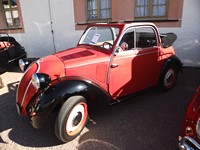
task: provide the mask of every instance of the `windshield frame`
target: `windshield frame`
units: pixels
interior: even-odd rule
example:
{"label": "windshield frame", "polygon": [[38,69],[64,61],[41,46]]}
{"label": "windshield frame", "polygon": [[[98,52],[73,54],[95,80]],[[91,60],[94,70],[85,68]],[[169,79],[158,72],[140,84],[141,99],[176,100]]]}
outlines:
{"label": "windshield frame", "polygon": [[[89,25],[83,33],[78,43],[78,45],[83,45],[90,46],[103,49],[103,50],[107,51],[112,52],[115,46],[115,44],[116,44],[120,34],[121,34],[122,27],[119,26],[119,24],[92,24],[94,25]],[[103,43],[105,42],[109,42],[109,41],[109,40],[106,40],[102,42],[103,41],[98,42],[99,38],[98,36],[101,36],[97,34],[93,34],[93,37],[90,37],[90,43],[87,41],[85,44],[84,41],[87,37],[88,33],[93,29],[95,28],[99,30],[97,31],[106,32],[102,30],[110,30],[110,34],[109,32],[111,38],[113,39],[110,40],[111,42],[112,40],[112,47],[108,48],[106,46],[102,46]],[[92,39],[94,43],[94,45],[91,41]],[[105,38],[109,38],[107,37],[102,37]]]}

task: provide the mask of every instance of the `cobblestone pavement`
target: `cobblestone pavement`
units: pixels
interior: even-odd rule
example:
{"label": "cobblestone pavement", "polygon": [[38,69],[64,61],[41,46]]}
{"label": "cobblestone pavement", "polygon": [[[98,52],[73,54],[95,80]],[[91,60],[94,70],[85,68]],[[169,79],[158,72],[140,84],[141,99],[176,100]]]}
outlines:
{"label": "cobblestone pavement", "polygon": [[170,91],[165,93],[161,92],[156,87],[150,90],[129,100],[123,102],[119,104],[111,106],[109,109],[97,111],[90,115],[91,119],[81,134],[74,140],[68,143],[61,143],[54,137],[53,123],[47,124],[45,128],[37,130],[33,128],[27,119],[18,115],[15,104],[15,100],[16,88],[23,74],[17,68],[11,68],[10,70],[0,75],[3,80],[5,87],[0,90],[0,149],[3,150],[43,150],[48,149],[57,150],[92,150],[96,149],[109,150],[157,150],[173,150],[177,149],[177,140],[180,133],[184,114],[188,103],[195,89],[200,83],[200,69],[196,68],[184,68],[184,74],[180,75],[176,86]]}

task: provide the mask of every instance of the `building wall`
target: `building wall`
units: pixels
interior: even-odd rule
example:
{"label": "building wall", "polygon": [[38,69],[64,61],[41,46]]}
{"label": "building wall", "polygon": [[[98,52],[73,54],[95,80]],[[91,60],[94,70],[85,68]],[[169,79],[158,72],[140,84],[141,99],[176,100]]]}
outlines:
{"label": "building wall", "polygon": [[174,42],[174,47],[178,56],[184,64],[184,66],[200,67],[200,9],[199,11],[200,5],[200,1],[198,0],[184,0],[182,24],[181,28],[160,28],[160,32],[173,32],[177,34],[177,39],[175,43]]}
{"label": "building wall", "polygon": [[[28,57],[39,57],[51,54],[67,48],[75,46],[79,38],[83,31],[75,31],[74,21],[73,6],[73,1],[59,0],[54,1],[52,0],[20,0],[21,7],[23,19],[24,29],[25,29],[24,33],[17,33],[12,35],[24,46],[28,53]],[[53,34],[51,33],[53,29]]]}
{"label": "building wall", "polygon": [[180,20],[182,17],[183,1],[185,0],[175,0],[177,1],[172,0],[168,0],[167,13],[165,17],[154,17],[150,18],[146,17],[142,18],[136,18],[135,15],[135,7],[136,0],[123,0],[123,2],[120,0],[111,0],[111,12],[112,18],[107,20],[88,20],[87,17],[87,13],[86,9],[87,1],[85,0],[74,0],[75,24],[76,23],[77,24],[76,27],[77,30],[81,30],[85,28],[87,24],[87,23],[91,23],[99,21],[99,22],[103,21],[105,22],[109,21],[116,22],[132,21],[136,20],[139,21],[152,20],[156,20],[155,24],[159,27],[179,27],[181,26],[181,22]]}
{"label": "building wall", "polygon": [[[75,46],[83,30],[76,30],[75,27],[75,19],[81,22],[80,18],[85,17],[83,4],[85,4],[84,0],[69,0],[71,1],[63,0],[26,0],[20,0],[21,7],[24,27],[24,33],[17,33],[12,35],[26,48],[28,53],[28,57],[40,57],[54,53],[67,48]],[[200,0],[184,0],[183,9],[183,14],[179,14],[181,12],[177,12],[179,15],[183,15],[181,27],[179,25],[168,28],[164,28],[160,24],[160,32],[166,33],[167,32],[173,32],[177,34],[178,38],[174,45],[177,54],[185,66],[200,67],[200,27],[199,29],[200,21],[200,10],[199,12],[200,4]],[[117,0],[112,5],[119,3],[122,7],[121,8],[128,7],[124,1],[122,3]],[[116,11],[114,16],[127,16],[123,13],[118,13],[121,11]],[[80,13],[74,16],[74,7],[76,4],[75,13],[77,12],[76,9],[84,11]],[[131,18],[132,17],[127,17],[123,20]],[[51,19],[52,21],[52,29],[51,26]],[[51,11],[51,18],[50,15],[50,9]],[[50,7],[48,6],[50,1]],[[53,30],[53,35],[51,31],[51,30]]]}

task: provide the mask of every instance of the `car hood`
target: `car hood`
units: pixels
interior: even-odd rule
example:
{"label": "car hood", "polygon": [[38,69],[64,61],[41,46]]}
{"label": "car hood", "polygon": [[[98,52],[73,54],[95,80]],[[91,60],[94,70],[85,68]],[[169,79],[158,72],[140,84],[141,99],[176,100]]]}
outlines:
{"label": "car hood", "polygon": [[108,54],[101,52],[103,51],[94,50],[90,48],[80,47],[76,47],[71,49],[70,49],[54,54],[55,55],[64,63],[66,67],[72,67],[77,65],[81,65],[87,63],[85,64],[90,64],[95,61],[96,62],[97,60],[101,61],[106,58],[106,60],[109,56]]}

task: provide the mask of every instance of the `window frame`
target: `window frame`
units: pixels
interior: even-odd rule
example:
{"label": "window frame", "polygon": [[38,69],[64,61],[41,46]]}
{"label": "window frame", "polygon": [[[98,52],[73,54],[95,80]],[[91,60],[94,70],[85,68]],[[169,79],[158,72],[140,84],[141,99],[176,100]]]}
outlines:
{"label": "window frame", "polygon": [[[143,27],[139,26],[133,26],[135,27],[131,27],[127,28],[119,38],[119,39],[116,45],[119,46],[120,46],[120,45],[122,42],[122,40],[126,33],[130,31],[130,30],[134,31],[134,40],[133,38],[134,47],[125,51],[122,52],[125,52],[133,50],[143,50],[151,48],[154,48],[159,46],[159,39],[156,31],[154,27],[152,26],[141,26]],[[137,32],[137,30],[142,28],[145,28],[152,29],[153,33],[155,34],[156,44],[155,46],[143,47],[144,48],[137,47],[137,35],[138,37]]]}
{"label": "window frame", "polygon": [[155,5],[153,4],[153,0],[149,0],[148,6],[147,4],[149,10],[146,12],[148,12],[147,16],[137,16],[137,7],[138,9],[137,5],[137,1],[139,0],[136,0],[135,3],[135,13],[134,11],[135,14],[134,15],[135,19],[144,19],[148,18],[159,19],[164,19],[168,18],[169,4],[169,0],[166,0],[166,5],[165,3],[166,8],[165,15],[161,16],[154,16],[153,13],[153,7],[155,6],[159,6],[162,4]]}
{"label": "window frame", "polygon": [[[9,33],[22,33],[24,32],[23,25],[22,15],[21,10],[20,1],[18,0],[16,0],[17,7],[16,8],[12,8],[4,9],[3,5],[3,1],[1,0],[0,1],[0,19],[2,22],[2,24],[0,24],[0,31],[4,31],[3,32],[5,31]],[[7,11],[17,11],[18,13],[18,17],[19,21],[18,25],[9,26],[7,23],[7,21],[5,13]],[[9,5],[11,2],[11,0],[9,0]],[[12,20],[14,19],[12,16]]]}
{"label": "window frame", "polygon": [[[97,18],[93,19],[91,19],[87,16],[89,16],[88,13],[89,9],[88,11],[88,0],[86,0],[86,17],[87,21],[102,21],[111,20],[112,18],[112,0],[110,0],[110,7],[109,8],[105,8],[101,9],[100,4],[101,6],[101,0],[96,0],[97,2],[97,10],[96,8],[97,14]],[[110,18],[106,18],[104,19],[105,18],[100,18],[101,14],[102,9],[103,10],[110,10]],[[91,10],[96,10],[94,9],[93,9]]]}

